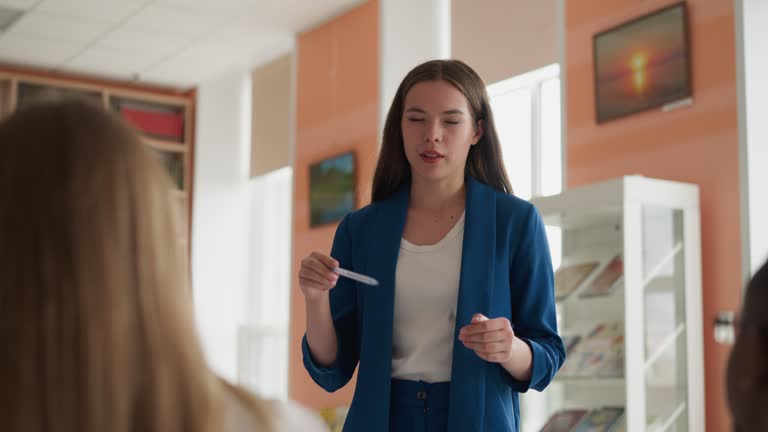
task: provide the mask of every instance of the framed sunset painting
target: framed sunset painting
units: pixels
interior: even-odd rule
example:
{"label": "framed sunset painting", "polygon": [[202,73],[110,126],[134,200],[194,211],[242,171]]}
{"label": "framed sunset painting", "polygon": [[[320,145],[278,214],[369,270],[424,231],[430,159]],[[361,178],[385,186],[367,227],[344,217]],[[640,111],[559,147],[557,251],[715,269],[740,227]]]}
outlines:
{"label": "framed sunset painting", "polygon": [[639,112],[661,107],[668,104],[689,99],[692,95],[691,70],[687,4],[682,2],[655,11],[596,34],[593,39],[596,111],[597,123],[602,123]]}

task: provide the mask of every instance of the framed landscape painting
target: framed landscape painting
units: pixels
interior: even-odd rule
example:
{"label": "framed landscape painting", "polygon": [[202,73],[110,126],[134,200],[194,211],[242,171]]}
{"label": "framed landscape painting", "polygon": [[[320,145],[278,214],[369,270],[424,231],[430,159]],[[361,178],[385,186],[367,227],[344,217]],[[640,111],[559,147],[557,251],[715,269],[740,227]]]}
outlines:
{"label": "framed landscape painting", "polygon": [[310,184],[309,188],[310,202],[310,226],[314,227],[331,223],[338,221],[346,214],[354,209],[355,203],[355,160],[354,153],[348,152],[310,165]]}

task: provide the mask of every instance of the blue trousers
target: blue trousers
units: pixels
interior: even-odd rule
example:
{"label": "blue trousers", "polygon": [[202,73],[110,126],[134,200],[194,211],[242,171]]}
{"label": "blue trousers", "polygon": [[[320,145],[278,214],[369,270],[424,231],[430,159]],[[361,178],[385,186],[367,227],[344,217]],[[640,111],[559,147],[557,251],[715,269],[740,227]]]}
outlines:
{"label": "blue trousers", "polygon": [[430,383],[415,381],[393,379],[391,383],[390,415],[389,428],[390,432],[445,432],[447,428],[450,382]]}

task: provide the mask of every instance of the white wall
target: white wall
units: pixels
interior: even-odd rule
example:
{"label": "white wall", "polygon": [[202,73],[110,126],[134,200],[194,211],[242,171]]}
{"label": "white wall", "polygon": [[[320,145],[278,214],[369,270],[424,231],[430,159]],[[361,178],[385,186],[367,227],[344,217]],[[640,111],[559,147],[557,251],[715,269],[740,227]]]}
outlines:
{"label": "white wall", "polygon": [[379,33],[380,57],[379,61],[380,75],[380,130],[383,126],[386,116],[400,82],[413,67],[428,60],[449,58],[451,54],[451,7],[450,0],[379,0],[380,29]]}
{"label": "white wall", "polygon": [[286,167],[251,179],[249,185],[251,212],[250,223],[249,302],[248,325],[242,327],[240,333],[242,348],[238,373],[239,382],[263,397],[285,400],[288,396],[288,384],[290,309],[291,283],[293,275],[291,249],[292,239],[293,168]]}
{"label": "white wall", "polygon": [[765,44],[768,39],[768,3],[764,0],[736,0],[736,11],[737,51],[739,71],[739,102],[742,186],[742,212],[746,213],[748,220],[742,217],[744,249],[743,254],[745,280],[759,268],[768,257],[768,200],[765,196],[765,188],[768,183],[768,122],[765,117],[768,113],[768,83],[765,79],[768,74],[768,59],[765,55]]}
{"label": "white wall", "polygon": [[192,279],[196,317],[207,358],[216,372],[233,381],[237,379],[237,326],[246,322],[248,309],[248,244],[249,230],[248,217],[249,205],[248,186],[250,155],[250,139],[251,95],[249,71],[224,74],[200,85],[198,91],[192,238]]}

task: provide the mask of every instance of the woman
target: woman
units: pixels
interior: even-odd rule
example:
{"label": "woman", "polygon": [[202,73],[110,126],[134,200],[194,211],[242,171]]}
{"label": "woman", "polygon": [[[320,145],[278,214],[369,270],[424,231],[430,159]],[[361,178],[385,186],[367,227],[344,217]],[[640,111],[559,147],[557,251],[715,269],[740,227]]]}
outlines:
{"label": "woman", "polygon": [[[0,124],[0,344],[0,415],[3,431],[46,432],[147,432],[262,431],[286,425],[284,407],[270,405],[217,378],[207,366],[194,327],[189,287],[184,284],[182,256],[176,236],[177,217],[171,204],[172,183],[156,159],[129,127],[98,106],[73,101],[46,103],[18,111]],[[307,418],[302,412],[289,418]]]}
{"label": "woman", "polygon": [[734,432],[755,432],[768,430],[768,371],[768,317],[765,312],[768,307],[768,263],[765,263],[754,276],[748,286],[738,333],[731,355],[728,367],[727,394],[734,425]]}
{"label": "woman", "polygon": [[[382,147],[373,182],[372,204],[345,217],[337,229],[330,257],[316,252],[304,259],[299,273],[300,287],[306,299],[307,327],[303,345],[304,363],[314,381],[329,392],[345,386],[359,362],[356,390],[345,426],[345,431],[473,430],[518,431],[518,392],[545,388],[565,359],[564,347],[557,333],[551,262],[545,232],[535,207],[513,196],[502,161],[501,152],[484,83],[472,69],[458,60],[435,60],[415,67],[401,83],[386,119]],[[381,286],[368,286],[337,276],[338,266],[376,278]]]}

